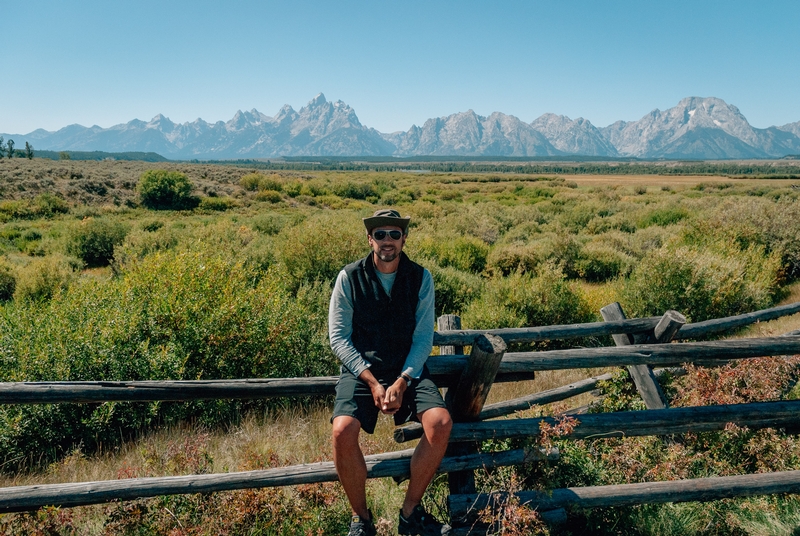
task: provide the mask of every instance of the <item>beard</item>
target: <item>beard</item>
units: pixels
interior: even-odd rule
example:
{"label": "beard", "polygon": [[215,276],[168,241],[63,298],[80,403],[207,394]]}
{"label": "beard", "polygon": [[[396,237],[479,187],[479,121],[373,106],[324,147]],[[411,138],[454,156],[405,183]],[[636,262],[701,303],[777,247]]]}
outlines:
{"label": "beard", "polygon": [[389,252],[379,251],[378,250],[377,255],[380,260],[387,263],[394,261],[398,257],[399,253],[396,251]]}

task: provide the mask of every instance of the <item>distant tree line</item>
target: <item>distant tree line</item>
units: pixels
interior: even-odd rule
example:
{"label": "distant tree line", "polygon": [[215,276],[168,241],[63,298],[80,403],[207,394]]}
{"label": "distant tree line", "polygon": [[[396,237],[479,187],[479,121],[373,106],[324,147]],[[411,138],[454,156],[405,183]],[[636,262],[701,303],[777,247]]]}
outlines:
{"label": "distant tree line", "polygon": [[22,157],[32,159],[34,155],[34,149],[32,145],[26,141],[24,150],[22,149],[14,149],[15,143],[13,139],[9,139],[3,146],[4,138],[0,135],[0,159],[6,157],[10,159],[16,156],[18,158]]}
{"label": "distant tree line", "polygon": [[591,174],[604,175],[711,175],[761,177],[795,179],[800,178],[800,166],[791,164],[792,158],[787,158],[785,163],[772,161],[762,163],[754,162],[662,161],[657,162],[627,161],[590,162],[578,161],[550,162],[537,163],[454,161],[430,161],[430,156],[414,161],[407,159],[396,162],[356,160],[347,161],[342,159],[322,157],[311,161],[309,157],[294,157],[273,161],[252,160],[208,161],[204,163],[242,166],[268,170],[326,171],[403,171],[418,170],[443,173],[503,173],[553,175]]}
{"label": "distant tree line", "polygon": [[161,162],[166,162],[168,159],[154,152],[116,152],[94,151],[57,151],[41,150],[36,152],[38,157],[54,160],[104,160],[108,159],[130,161]]}

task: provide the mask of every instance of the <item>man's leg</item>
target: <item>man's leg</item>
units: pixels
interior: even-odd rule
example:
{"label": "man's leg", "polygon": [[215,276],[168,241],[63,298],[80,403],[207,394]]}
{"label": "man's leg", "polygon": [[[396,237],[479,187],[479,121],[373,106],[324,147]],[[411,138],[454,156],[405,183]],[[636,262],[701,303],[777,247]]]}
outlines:
{"label": "man's leg", "polygon": [[369,519],[370,515],[367,505],[365,488],[367,476],[367,469],[363,454],[359,445],[359,436],[361,425],[357,419],[349,416],[339,416],[334,418],[332,435],[333,441],[333,453],[334,463],[341,483],[350,502],[353,513],[365,519]]}
{"label": "man's leg", "polygon": [[448,410],[444,408],[430,408],[419,415],[423,428],[423,435],[419,442],[411,459],[409,484],[403,504],[402,511],[404,517],[410,516],[415,506],[420,503],[424,493],[436,472],[446,451],[452,426],[452,422]]}

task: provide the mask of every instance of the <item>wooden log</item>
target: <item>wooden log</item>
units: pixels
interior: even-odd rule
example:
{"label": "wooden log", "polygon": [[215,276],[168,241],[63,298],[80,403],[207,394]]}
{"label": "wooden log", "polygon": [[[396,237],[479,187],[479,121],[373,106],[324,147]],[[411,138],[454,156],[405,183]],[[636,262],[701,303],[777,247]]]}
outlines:
{"label": "wooden log", "polygon": [[[19,486],[0,489],[0,513],[30,511],[46,506],[70,507],[102,503],[114,500],[130,500],[163,495],[201,493],[335,481],[339,479],[331,461],[272,469],[221,474],[144,478],[60,484]],[[499,453],[482,453],[459,457],[445,457],[439,468],[439,472],[446,472],[514,465],[540,460],[558,458],[558,449],[518,449]],[[408,476],[410,469],[410,461],[414,448],[401,451],[376,455],[366,456],[369,478]]]}
{"label": "wooden log", "polygon": [[799,302],[739,315],[689,324],[682,327],[675,338],[680,339],[690,339],[731,330],[758,322],[766,321],[794,314],[800,312],[800,302]]}
{"label": "wooden log", "polygon": [[[650,365],[644,364],[638,365],[628,365],[628,371],[636,386],[637,390],[644,401],[647,409],[663,409],[667,407],[667,401],[662,389],[656,380]],[[626,316],[621,306],[617,301],[600,309],[601,315],[606,321],[624,320]],[[634,338],[632,334],[614,334],[613,338],[617,346],[627,346],[634,343]]]}
{"label": "wooden log", "polygon": [[[593,391],[597,386],[598,382],[612,379],[613,375],[609,373],[576,382],[571,384],[529,395],[485,406],[478,419],[482,421],[508,415],[515,412],[527,410],[536,405],[543,405],[567,399],[584,393]],[[394,438],[396,442],[400,443],[420,438],[422,434],[422,427],[417,422],[400,427],[394,429]],[[674,376],[681,376],[686,374],[686,370],[679,367],[660,368],[654,371],[657,378],[665,374],[670,374]],[[572,414],[570,409],[566,414]]]}
{"label": "wooden log", "polygon": [[[273,396],[307,396],[333,393],[336,377],[311,378],[188,381],[100,382],[18,382],[0,383],[0,404],[126,401],[172,401],[229,398],[259,398]],[[613,348],[592,348],[535,352],[506,352],[494,381],[518,381],[523,378],[530,378],[535,371],[576,368],[619,366],[635,364],[648,364],[666,366],[690,362],[705,365],[719,364],[725,360],[777,355],[791,355],[800,353],[800,336],[781,337],[657,345],[637,345]],[[431,356],[427,362],[437,385],[450,385],[466,365],[467,355]]]}
{"label": "wooden log", "polygon": [[[461,375],[460,380],[455,389],[448,390],[449,409],[454,422],[460,422],[474,420],[480,414],[494,380],[501,361],[506,349],[506,343],[500,338],[493,335],[480,335],[473,341],[470,357]],[[448,480],[451,493],[473,492],[475,488],[474,471],[463,471],[450,473]],[[466,455],[477,451],[477,445],[461,443],[449,446],[448,455]]]}
{"label": "wooden log", "polygon": [[[572,432],[563,437],[577,439],[674,434],[720,430],[729,423],[756,428],[773,428],[796,427],[797,415],[800,410],[800,401],[784,401],[700,407],[672,408],[656,411],[631,411],[583,415],[578,418],[578,423]],[[528,418],[522,419],[486,421],[454,424],[450,438],[451,442],[538,436],[541,421],[555,426],[556,420],[552,418]]]}
{"label": "wooden log", "polygon": [[670,342],[676,336],[679,331],[686,323],[686,317],[682,314],[673,310],[668,310],[662,317],[654,329],[654,342],[657,343],[662,344]]}
{"label": "wooden log", "polygon": [[[790,493],[800,493],[800,471],[786,471],[780,472],[764,473],[673,481],[652,482],[618,485],[566,488],[543,492],[535,491],[523,491],[515,494],[520,503],[532,508],[546,510],[571,506],[583,508],[603,508],[657,503],[700,502],[736,497]],[[448,500],[452,518],[465,518],[490,505],[504,500],[509,494],[496,493],[490,494],[451,495]]]}
{"label": "wooden log", "polygon": [[[659,317],[647,317],[649,318],[629,319],[618,322],[602,322],[579,324],[546,326],[525,328],[512,328],[485,330],[442,331],[434,334],[434,345],[469,345],[476,335],[488,333],[500,336],[506,343],[515,342],[528,342],[602,336],[607,335],[648,332],[654,329],[660,319]],[[761,321],[766,321],[800,312],[800,302],[798,302],[750,313],[684,325],[674,338],[679,339],[691,339],[745,326]]]}
{"label": "wooden log", "polygon": [[[461,321],[460,316],[449,314],[440,316],[437,320],[437,329],[439,332],[446,331],[457,331],[461,329]],[[440,345],[439,350],[439,355],[444,355],[463,354],[463,346],[459,345]]]}
{"label": "wooden log", "polygon": [[611,335],[615,333],[631,333],[652,331],[660,317],[630,319],[619,322],[599,322],[579,324],[558,325],[521,328],[506,328],[486,330],[475,330],[443,331],[434,333],[433,345],[468,345],[478,336],[482,334],[490,334],[501,337],[507,344],[513,342],[533,342],[549,340],[559,340],[597,336]]}
{"label": "wooden log", "polygon": [[[665,366],[679,365],[685,363],[695,363],[705,365],[719,364],[727,360],[779,355],[792,355],[800,353],[800,337],[774,337],[670,344],[635,345],[623,347],[609,347],[557,350],[537,352],[507,352],[500,366],[498,377],[502,374],[525,373],[546,370],[623,366],[642,364]],[[433,356],[428,361],[431,372],[440,375],[452,374],[465,366],[467,356]]]}
{"label": "wooden log", "polygon": [[0,383],[0,404],[94,403],[112,401],[146,402],[151,401],[177,401],[215,399],[254,399],[290,396],[316,396],[333,394],[338,376],[297,378],[178,381],[108,381],[42,382],[14,382]]}
{"label": "wooden log", "polygon": [[473,342],[471,355],[462,373],[461,378],[451,397],[450,412],[455,422],[470,420],[475,420],[481,412],[506,350],[506,345],[502,338],[492,335],[481,335]]}

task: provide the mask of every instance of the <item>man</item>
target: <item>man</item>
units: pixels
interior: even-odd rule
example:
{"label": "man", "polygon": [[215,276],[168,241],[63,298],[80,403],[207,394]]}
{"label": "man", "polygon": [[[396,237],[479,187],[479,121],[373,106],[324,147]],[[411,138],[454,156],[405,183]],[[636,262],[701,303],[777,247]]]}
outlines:
{"label": "man", "polygon": [[452,424],[448,410],[425,365],[432,348],[434,321],[434,291],[431,273],[411,260],[403,253],[410,217],[401,217],[396,210],[379,210],[364,221],[371,250],[368,256],[345,267],[338,275],[330,302],[329,329],[331,347],[342,363],[332,421],[334,463],[353,512],[349,536],[370,536],[376,534],[371,513],[367,506],[365,489],[367,469],[359,443],[360,429],[373,434],[379,412],[394,416],[395,425],[414,419],[422,423],[424,433],[411,459],[409,484],[400,513],[398,531],[400,535],[448,534],[450,527],[437,521],[421,507],[420,502],[445,453]]}

